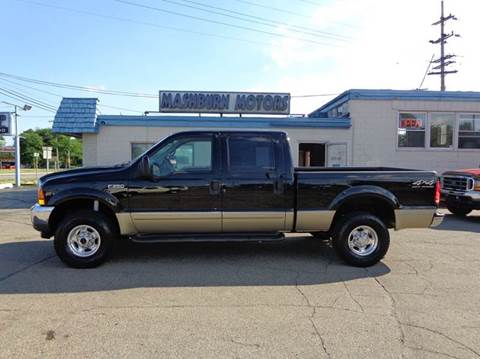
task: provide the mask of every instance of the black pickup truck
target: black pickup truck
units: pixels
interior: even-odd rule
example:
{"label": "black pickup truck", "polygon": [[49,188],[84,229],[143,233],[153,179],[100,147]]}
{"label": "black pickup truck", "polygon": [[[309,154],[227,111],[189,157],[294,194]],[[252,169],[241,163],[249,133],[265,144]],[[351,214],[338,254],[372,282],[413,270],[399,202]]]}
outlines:
{"label": "black pickup truck", "polygon": [[442,218],[436,211],[440,198],[440,186],[435,172],[388,168],[293,168],[288,136],[284,132],[194,131],[175,134],[158,143],[137,159],[128,163],[111,167],[82,168],[44,176],[39,180],[38,202],[31,210],[33,226],[46,238],[53,236],[56,253],[67,264],[74,267],[94,267],[103,262],[111,251],[114,242],[122,237],[141,242],[204,241],[253,241],[280,240],[285,232],[303,232],[332,240],[333,247],[346,262],[356,266],[370,266],[382,259],[389,248],[389,229],[422,228],[438,224]]}

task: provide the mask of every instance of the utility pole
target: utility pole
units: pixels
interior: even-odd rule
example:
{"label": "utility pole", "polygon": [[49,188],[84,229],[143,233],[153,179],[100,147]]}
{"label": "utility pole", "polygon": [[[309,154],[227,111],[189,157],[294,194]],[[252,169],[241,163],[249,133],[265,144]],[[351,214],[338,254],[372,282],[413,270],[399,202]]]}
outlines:
{"label": "utility pole", "polygon": [[3,101],[2,102],[9,105],[14,106],[14,110],[15,130],[15,137],[14,141],[15,145],[15,184],[17,188],[21,186],[21,167],[20,146],[20,136],[18,126],[18,117],[17,108],[18,108],[24,111],[28,111],[33,107],[29,105],[20,106]]}
{"label": "utility pole", "polygon": [[448,66],[457,62],[451,59],[457,56],[453,54],[445,55],[445,44],[447,43],[447,39],[453,36],[455,37],[459,37],[461,36],[452,32],[448,34],[445,33],[445,23],[450,20],[458,20],[454,15],[450,14],[446,17],[444,15],[444,1],[442,0],[441,3],[441,15],[440,20],[432,24],[433,26],[440,25],[440,38],[436,40],[430,40],[430,43],[435,44],[440,44],[440,57],[437,59],[432,61],[432,63],[437,64],[432,70],[440,70],[438,71],[433,71],[428,73],[428,75],[440,75],[441,79],[441,91],[446,91],[445,79],[445,75],[450,74],[457,73],[457,70],[446,70],[447,66]]}

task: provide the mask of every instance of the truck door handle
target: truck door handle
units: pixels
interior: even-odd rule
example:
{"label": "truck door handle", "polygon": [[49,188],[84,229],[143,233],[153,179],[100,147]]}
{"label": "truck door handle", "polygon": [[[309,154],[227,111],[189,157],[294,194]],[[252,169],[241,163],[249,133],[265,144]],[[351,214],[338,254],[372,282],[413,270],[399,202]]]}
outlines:
{"label": "truck door handle", "polygon": [[219,180],[214,180],[210,181],[209,189],[209,193],[212,195],[217,195],[221,193],[223,186],[222,182]]}

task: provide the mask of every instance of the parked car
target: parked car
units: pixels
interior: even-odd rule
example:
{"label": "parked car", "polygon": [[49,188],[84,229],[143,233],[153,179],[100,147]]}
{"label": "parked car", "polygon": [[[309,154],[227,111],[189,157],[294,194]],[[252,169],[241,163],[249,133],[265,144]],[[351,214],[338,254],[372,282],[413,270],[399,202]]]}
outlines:
{"label": "parked car", "polygon": [[444,200],[449,211],[458,216],[465,216],[475,209],[480,209],[480,169],[469,169],[450,171],[444,173],[441,178],[442,188],[442,200]]}
{"label": "parked car", "polygon": [[94,267],[103,262],[111,251],[114,241],[125,237],[138,242],[233,241],[250,241],[281,240],[284,232],[304,232],[332,239],[333,247],[346,262],[356,266],[370,266],[382,259],[387,252],[390,241],[388,229],[421,228],[440,223],[442,217],[435,212],[440,199],[440,186],[435,172],[388,168],[294,168],[287,134],[280,132],[195,131],[175,134],[167,138],[130,163],[109,167],[83,168],[43,176],[39,181],[38,202],[32,209],[32,224],[46,238],[53,236],[56,253],[67,264],[74,267]]}

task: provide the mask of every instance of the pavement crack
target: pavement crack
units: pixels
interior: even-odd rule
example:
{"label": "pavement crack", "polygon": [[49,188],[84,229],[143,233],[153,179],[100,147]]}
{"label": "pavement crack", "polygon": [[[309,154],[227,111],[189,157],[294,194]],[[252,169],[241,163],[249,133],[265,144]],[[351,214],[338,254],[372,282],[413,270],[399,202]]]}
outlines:
{"label": "pavement crack", "polygon": [[314,317],[316,313],[316,306],[312,305],[306,294],[302,291],[298,285],[298,277],[300,276],[300,272],[297,272],[297,275],[295,279],[295,287],[296,289],[300,294],[306,303],[308,307],[312,308],[312,312],[308,319],[309,319],[310,322],[314,331],[315,336],[318,338],[322,346],[324,352],[327,357],[327,358],[331,358],[331,356],[326,347],[325,341],[319,331],[314,321]]}
{"label": "pavement crack", "polygon": [[464,343],[461,342],[453,338],[438,330],[437,330],[422,326],[408,323],[404,323],[400,322],[400,325],[408,327],[415,328],[427,331],[431,333],[439,335],[448,340],[461,346],[477,356],[478,357],[480,357],[480,353],[474,349]]}
{"label": "pavement crack", "polygon": [[353,301],[357,304],[360,309],[362,313],[365,312],[363,306],[355,299],[350,290],[345,282],[342,282],[349,296],[352,300]]}
{"label": "pavement crack", "polygon": [[252,347],[258,349],[262,346],[261,345],[257,343],[246,343],[238,341],[232,338],[231,337],[229,341],[235,344],[240,345],[246,347]]}
{"label": "pavement crack", "polygon": [[2,282],[14,276],[27,270],[52,258],[56,256],[54,255],[50,255],[38,261],[28,265],[18,270],[8,274],[2,277],[0,277],[0,282]]}
{"label": "pavement crack", "polygon": [[400,342],[403,346],[405,343],[405,335],[400,319],[398,318],[398,314],[396,310],[397,303],[394,297],[386,287],[386,286],[382,284],[380,280],[376,277],[372,277],[382,289],[383,289],[390,299],[392,306],[392,310],[393,318],[395,319],[400,335]]}

